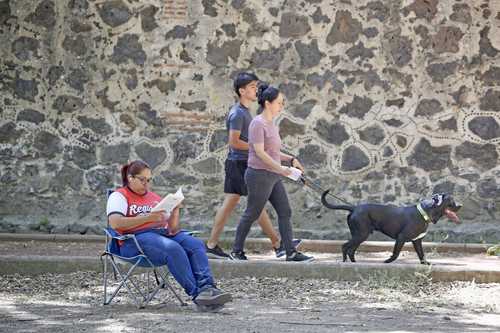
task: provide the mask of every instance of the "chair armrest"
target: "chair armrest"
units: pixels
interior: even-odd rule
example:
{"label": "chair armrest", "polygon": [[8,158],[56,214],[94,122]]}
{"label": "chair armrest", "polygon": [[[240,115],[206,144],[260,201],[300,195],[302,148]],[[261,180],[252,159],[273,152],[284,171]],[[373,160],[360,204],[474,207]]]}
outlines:
{"label": "chair armrest", "polygon": [[[117,233],[115,230],[109,227],[107,228],[103,228],[104,231],[107,237],[114,239],[121,240],[121,241],[134,237],[134,235],[132,234],[126,234],[122,235]],[[114,233],[116,234],[113,234]]]}
{"label": "chair armrest", "polygon": [[138,242],[135,235],[133,234],[127,234],[127,239],[128,239],[132,238],[139,252],[143,255],[145,255],[144,252]]}
{"label": "chair armrest", "polygon": [[[144,255],[144,252],[138,242],[136,238],[135,234],[113,235],[108,229],[104,228],[104,230],[106,234],[106,236],[112,239],[121,240],[119,241],[124,241],[128,239],[133,239],[134,243],[135,243],[136,247],[141,254]],[[117,231],[112,230],[115,232]]]}
{"label": "chair armrest", "polygon": [[135,238],[135,235],[133,234],[123,234],[125,235],[116,236],[112,236],[112,238],[124,241],[125,240],[132,238]]}
{"label": "chair armrest", "polygon": [[198,235],[196,234],[201,234],[202,232],[203,231],[191,230],[185,229],[181,229],[180,232],[184,232],[190,235],[191,236]]}

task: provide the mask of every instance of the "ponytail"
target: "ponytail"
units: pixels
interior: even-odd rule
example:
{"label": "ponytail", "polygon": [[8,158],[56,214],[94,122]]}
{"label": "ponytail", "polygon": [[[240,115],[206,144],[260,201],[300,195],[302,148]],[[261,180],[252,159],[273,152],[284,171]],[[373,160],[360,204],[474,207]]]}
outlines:
{"label": "ponytail", "polygon": [[259,107],[258,111],[257,109],[257,114],[259,114],[263,112],[265,106],[265,102],[267,101],[271,103],[272,102],[278,97],[280,93],[279,89],[269,85],[270,84],[264,82],[259,85],[257,93],[257,96]]}
{"label": "ponytail", "polygon": [[151,169],[147,163],[143,161],[139,160],[136,160],[122,166],[121,171],[122,182],[123,186],[127,186],[128,184],[128,176],[134,176],[140,173],[144,169]]}
{"label": "ponytail", "polygon": [[122,183],[124,187],[128,185],[128,174],[129,164],[125,164],[127,165],[123,165],[121,169],[121,173]]}

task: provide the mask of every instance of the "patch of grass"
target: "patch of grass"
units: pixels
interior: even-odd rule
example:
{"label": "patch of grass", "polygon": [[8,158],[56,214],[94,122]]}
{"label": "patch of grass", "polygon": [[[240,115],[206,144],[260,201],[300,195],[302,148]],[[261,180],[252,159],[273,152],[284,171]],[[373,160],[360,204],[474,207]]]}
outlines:
{"label": "patch of grass", "polygon": [[50,224],[50,222],[48,218],[46,217],[42,217],[40,221],[39,220],[39,225],[41,228],[45,227],[45,228],[49,226]]}

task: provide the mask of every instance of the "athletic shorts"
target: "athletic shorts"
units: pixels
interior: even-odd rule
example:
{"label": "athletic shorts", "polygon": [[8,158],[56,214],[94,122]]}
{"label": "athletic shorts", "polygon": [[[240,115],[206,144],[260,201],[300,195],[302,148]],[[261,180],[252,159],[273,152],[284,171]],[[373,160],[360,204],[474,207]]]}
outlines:
{"label": "athletic shorts", "polygon": [[224,189],[224,193],[233,194],[237,194],[243,196],[247,196],[247,188],[246,183],[244,179],[245,172],[247,168],[247,160],[230,160],[226,159],[225,164],[225,174]]}

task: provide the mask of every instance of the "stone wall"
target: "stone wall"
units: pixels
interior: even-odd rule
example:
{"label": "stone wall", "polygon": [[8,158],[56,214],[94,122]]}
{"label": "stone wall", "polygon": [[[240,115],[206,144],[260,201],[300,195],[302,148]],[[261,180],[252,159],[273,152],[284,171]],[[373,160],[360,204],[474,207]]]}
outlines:
{"label": "stone wall", "polygon": [[[142,158],[154,167],[156,192],[165,193],[183,184],[187,198],[184,221],[191,228],[207,230],[222,199],[223,162],[226,155],[224,117],[235,98],[230,85],[236,71],[252,69],[263,79],[279,86],[286,96],[286,111],[279,121],[285,147],[303,161],[311,178],[349,202],[409,204],[434,192],[451,192],[465,205],[460,214],[464,224],[457,228],[445,220],[432,227],[431,240],[497,241],[500,235],[500,187],[499,183],[500,101],[500,1],[405,0],[273,1],[247,0],[59,0],[0,0],[1,69],[0,74],[0,180],[3,194],[0,199],[0,231],[40,230],[47,232],[98,232],[104,216],[104,190],[119,183],[118,166],[132,159]],[[299,236],[319,238],[346,238],[345,212],[332,212],[321,207],[317,193],[288,182],[287,186],[294,209],[293,221]]]}

